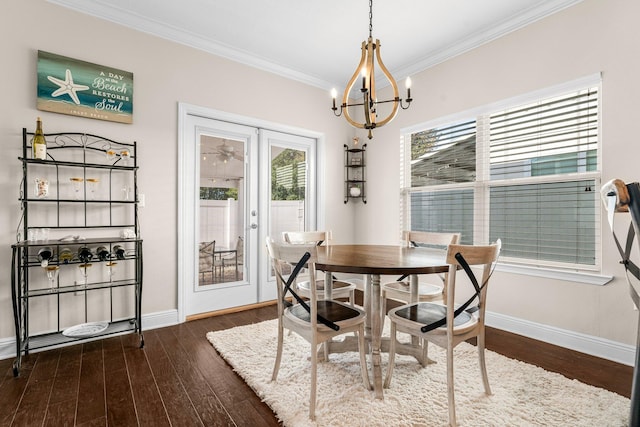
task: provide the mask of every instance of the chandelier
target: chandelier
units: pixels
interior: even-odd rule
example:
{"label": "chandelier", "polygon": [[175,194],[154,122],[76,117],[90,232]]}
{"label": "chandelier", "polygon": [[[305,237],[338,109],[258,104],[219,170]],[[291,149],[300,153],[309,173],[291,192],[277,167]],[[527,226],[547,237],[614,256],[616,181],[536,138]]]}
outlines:
{"label": "chandelier", "polygon": [[[337,90],[332,88],[331,94],[333,99],[332,111],[339,118],[343,113],[346,120],[354,127],[368,130],[368,138],[373,139],[372,130],[388,123],[396,116],[399,107],[407,109],[412,101],[410,89],[411,79],[407,76],[406,85],[407,90],[406,107],[398,93],[398,89],[396,81],[382,62],[380,50],[381,44],[377,38],[373,43],[372,32],[372,0],[369,0],[369,35],[368,40],[362,42],[362,53],[359,65],[349,81],[345,90],[339,112],[336,104]],[[378,101],[376,94],[374,68],[376,63],[391,85],[393,92],[393,99]],[[349,103],[349,94],[357,82],[360,74],[362,85],[360,90],[363,96],[361,103]],[[364,121],[360,122],[354,120],[349,112],[349,107],[359,107],[363,107]],[[378,104],[393,103],[391,110],[384,119],[378,120]]]}

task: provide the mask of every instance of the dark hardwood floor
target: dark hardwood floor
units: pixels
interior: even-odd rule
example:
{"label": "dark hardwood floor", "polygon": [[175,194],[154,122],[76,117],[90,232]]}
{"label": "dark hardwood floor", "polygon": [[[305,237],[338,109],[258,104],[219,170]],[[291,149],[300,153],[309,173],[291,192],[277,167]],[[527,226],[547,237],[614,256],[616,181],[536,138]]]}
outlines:
{"label": "dark hardwood floor", "polygon": [[[139,349],[137,335],[126,335],[33,354],[25,357],[19,378],[12,377],[12,360],[0,360],[0,426],[199,426],[275,426],[280,425],[273,413],[233,371],[206,340],[206,332],[272,319],[276,316],[275,305],[188,322],[167,328],[145,331],[145,349]],[[617,393],[629,397],[631,388],[632,368],[498,330],[488,329],[487,344],[490,349],[506,355]]]}

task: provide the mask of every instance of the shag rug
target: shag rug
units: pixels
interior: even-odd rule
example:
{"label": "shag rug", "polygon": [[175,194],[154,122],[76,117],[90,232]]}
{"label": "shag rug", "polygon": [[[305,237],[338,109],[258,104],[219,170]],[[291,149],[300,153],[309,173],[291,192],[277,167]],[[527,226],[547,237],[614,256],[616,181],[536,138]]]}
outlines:
{"label": "shag rug", "polygon": [[[270,382],[276,352],[277,324],[275,319],[255,324],[210,333],[206,336],[216,349],[287,427],[312,426],[448,426],[445,351],[432,344],[429,348],[430,357],[437,362],[422,369],[412,357],[398,355],[390,389],[384,389],[384,400],[376,400],[372,391],[365,390],[360,376],[358,352],[330,354],[330,361],[318,363],[318,377],[316,421],[312,423],[308,418],[310,378],[310,345],[295,333],[285,334],[283,357],[277,381]],[[581,426],[596,427],[628,425],[630,401],[624,397],[486,350],[487,369],[493,395],[485,395],[480,374],[476,347],[463,342],[454,349],[454,374],[457,422],[463,426]],[[387,355],[383,352],[383,377],[386,372]]]}

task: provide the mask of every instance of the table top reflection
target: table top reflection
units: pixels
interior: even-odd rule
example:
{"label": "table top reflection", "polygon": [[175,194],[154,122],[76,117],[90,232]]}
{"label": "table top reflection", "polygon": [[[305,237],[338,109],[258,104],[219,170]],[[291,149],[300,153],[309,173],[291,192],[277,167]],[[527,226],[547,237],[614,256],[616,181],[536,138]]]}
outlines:
{"label": "table top reflection", "polygon": [[360,245],[331,245],[318,247],[316,269],[336,272],[383,275],[424,274],[443,273],[447,271],[448,267],[445,260],[446,252],[442,250],[418,247],[406,247],[390,245],[379,245],[364,244]]}

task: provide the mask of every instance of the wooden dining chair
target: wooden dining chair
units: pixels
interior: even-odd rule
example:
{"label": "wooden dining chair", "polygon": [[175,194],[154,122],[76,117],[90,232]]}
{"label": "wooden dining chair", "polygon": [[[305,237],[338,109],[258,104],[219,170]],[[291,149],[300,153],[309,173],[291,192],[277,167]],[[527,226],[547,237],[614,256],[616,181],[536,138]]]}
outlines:
{"label": "wooden dining chair", "polygon": [[[411,247],[422,246],[446,249],[447,245],[459,243],[460,237],[460,233],[446,233],[415,231],[403,231],[403,241],[405,245]],[[381,301],[382,313],[386,313],[387,299],[390,299],[406,303],[411,303],[409,277],[401,276],[396,281],[385,283],[381,286]],[[432,281],[422,281],[423,277],[419,277],[418,294],[418,301],[444,301],[444,282],[446,279],[445,275],[441,276],[434,274],[428,276]]]}
{"label": "wooden dining chair", "polygon": [[[447,252],[447,262],[449,266],[446,284],[446,305],[430,302],[420,302],[404,305],[391,310],[388,315],[391,322],[389,360],[388,368],[384,384],[385,389],[390,386],[394,367],[397,341],[397,332],[403,332],[421,339],[425,346],[429,341],[446,349],[447,369],[447,386],[449,421],[451,426],[456,426],[453,365],[454,347],[472,337],[477,337],[477,345],[481,375],[486,395],[491,395],[484,354],[485,348],[485,316],[488,282],[499,254],[501,244],[499,239],[495,244],[483,246],[465,245],[449,245]],[[456,304],[456,286],[459,267],[463,269],[474,288],[474,294],[462,304]],[[482,270],[481,280],[477,280],[469,266],[480,266]]]}
{"label": "wooden dining chair", "polygon": [[203,242],[199,243],[199,273],[202,281],[204,281],[207,273],[211,273],[211,280],[213,283],[214,277],[214,262],[215,240],[210,242]]}
{"label": "wooden dining chair", "polygon": [[[283,239],[286,243],[295,244],[314,244],[318,246],[329,243],[331,239],[331,231],[307,231],[297,232],[287,231],[282,233]],[[332,299],[344,298],[348,298],[351,305],[355,305],[355,294],[356,284],[334,278],[332,282]],[[306,298],[310,297],[310,281],[300,281],[297,286],[298,294]],[[316,289],[319,299],[323,299],[326,297],[325,292],[325,282],[324,278],[318,278],[316,282]]]}
{"label": "wooden dining chair", "polygon": [[[357,333],[362,378],[365,388],[372,389],[369,380],[365,354],[366,350],[364,328],[365,312],[359,308],[334,300],[319,300],[315,287],[311,287],[309,300],[305,302],[295,291],[295,283],[298,279],[302,269],[306,269],[310,280],[313,284],[316,275],[315,262],[317,258],[317,247],[315,243],[294,245],[283,243],[276,243],[267,237],[267,247],[272,263],[277,285],[277,295],[278,329],[277,352],[271,381],[276,381],[283,353],[284,328],[298,334],[310,343],[311,378],[309,418],[315,421],[317,370],[318,351],[321,344],[337,336],[349,333]],[[293,298],[292,303],[288,295]]]}
{"label": "wooden dining chair", "polygon": [[235,248],[235,252],[230,254],[223,255],[221,256],[222,270],[224,271],[225,267],[229,266],[233,266],[235,269],[235,279],[238,280],[239,278],[239,272],[244,262],[244,240],[242,236],[238,236]]}

